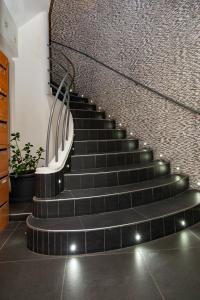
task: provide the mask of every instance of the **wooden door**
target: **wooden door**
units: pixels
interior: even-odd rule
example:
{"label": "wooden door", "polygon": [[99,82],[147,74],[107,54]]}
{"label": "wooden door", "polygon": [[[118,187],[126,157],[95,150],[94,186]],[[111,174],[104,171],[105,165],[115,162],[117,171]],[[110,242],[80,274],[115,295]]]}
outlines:
{"label": "wooden door", "polygon": [[0,230],[4,229],[8,223],[9,207],[9,199],[8,176],[8,60],[6,56],[0,51]]}

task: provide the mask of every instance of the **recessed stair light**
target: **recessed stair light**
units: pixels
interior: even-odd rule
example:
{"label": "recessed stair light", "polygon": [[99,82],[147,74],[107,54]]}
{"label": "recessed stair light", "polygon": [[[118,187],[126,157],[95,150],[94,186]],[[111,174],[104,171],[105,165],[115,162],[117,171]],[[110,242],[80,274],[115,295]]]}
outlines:
{"label": "recessed stair light", "polygon": [[135,236],[135,239],[138,243],[141,239],[141,236],[138,232]]}
{"label": "recessed stair light", "polygon": [[185,227],[186,225],[186,221],[185,220],[181,220],[180,223],[182,227]]}
{"label": "recessed stair light", "polygon": [[76,245],[77,244],[72,244],[70,247],[70,251],[73,252],[75,252],[77,248]]}

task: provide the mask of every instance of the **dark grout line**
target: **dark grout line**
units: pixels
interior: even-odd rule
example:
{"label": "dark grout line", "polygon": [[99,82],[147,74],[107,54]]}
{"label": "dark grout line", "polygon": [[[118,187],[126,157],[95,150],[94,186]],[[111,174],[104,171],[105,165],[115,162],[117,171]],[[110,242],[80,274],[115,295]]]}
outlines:
{"label": "dark grout line", "polygon": [[59,256],[57,257],[43,258],[27,259],[11,260],[4,261],[0,261],[0,264],[12,263],[16,263],[20,262],[18,263],[34,262],[46,261],[61,260],[66,260],[66,258],[64,257]]}
{"label": "dark grout line", "polygon": [[17,229],[21,224],[21,223],[20,221],[18,225],[17,223],[17,225],[13,231],[12,230],[8,237],[3,244],[0,249],[0,251],[1,251],[11,237],[17,230]]}
{"label": "dark grout line", "polygon": [[141,257],[145,267],[149,274],[156,288],[160,295],[162,300],[165,300],[165,298],[162,292],[156,279],[151,271],[151,270],[147,262],[146,261],[144,256],[141,250],[138,250],[138,252],[140,256]]}
{"label": "dark grout line", "polygon": [[188,229],[193,236],[199,240],[200,240],[200,236],[199,236],[195,233],[191,230],[193,229],[188,228],[190,229]]}

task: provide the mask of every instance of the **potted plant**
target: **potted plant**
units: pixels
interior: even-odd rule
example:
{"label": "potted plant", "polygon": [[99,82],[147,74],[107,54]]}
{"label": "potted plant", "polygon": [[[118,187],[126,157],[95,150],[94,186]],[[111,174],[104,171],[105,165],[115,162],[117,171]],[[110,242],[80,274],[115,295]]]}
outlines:
{"label": "potted plant", "polygon": [[14,202],[15,201],[20,202],[27,201],[31,201],[34,195],[35,191],[35,172],[39,162],[42,158],[43,151],[45,150],[41,147],[37,150],[35,155],[32,155],[31,152],[33,146],[30,142],[26,143],[22,149],[19,148],[20,137],[20,133],[11,133],[11,139],[10,146],[11,150],[10,165],[11,171],[10,175],[11,187],[10,201]]}

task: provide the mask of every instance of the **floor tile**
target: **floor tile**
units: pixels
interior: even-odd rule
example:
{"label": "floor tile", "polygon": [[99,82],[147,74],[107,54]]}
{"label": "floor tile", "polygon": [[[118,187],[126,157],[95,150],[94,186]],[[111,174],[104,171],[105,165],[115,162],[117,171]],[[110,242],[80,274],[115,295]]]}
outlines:
{"label": "floor tile", "polygon": [[132,254],[110,255],[102,255],[86,257],[75,257],[67,259],[65,275],[64,280],[63,295],[62,299],[85,300],[98,300],[102,299],[107,300],[112,300],[114,299],[119,300],[146,299],[151,300],[161,299],[161,297],[142,261],[141,256],[136,253],[130,253]]}
{"label": "floor tile", "polygon": [[177,299],[186,300],[190,299],[195,300],[200,299],[200,278],[199,274],[200,266],[200,249],[185,248],[185,249],[170,251],[153,252],[145,253],[144,258],[146,263],[149,268],[152,275],[156,281],[165,299],[170,300],[179,300]]}
{"label": "floor tile", "polygon": [[2,300],[46,300],[44,299],[53,300],[59,300],[60,298],[63,276],[64,267],[65,261],[64,259],[52,259],[50,260],[21,262],[11,263],[0,263],[0,283],[1,281],[0,298]]}
{"label": "floor tile", "polygon": [[46,256],[35,253],[27,249],[26,242],[26,234],[25,236],[26,228],[26,224],[22,222],[12,234],[0,252],[0,261],[14,261],[19,260],[40,259],[44,259]]}

